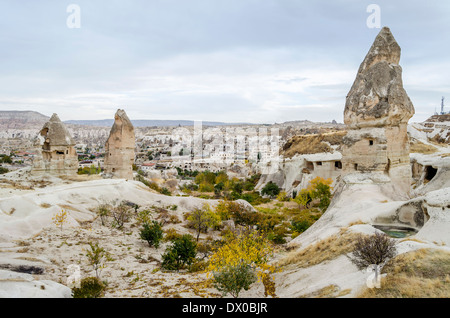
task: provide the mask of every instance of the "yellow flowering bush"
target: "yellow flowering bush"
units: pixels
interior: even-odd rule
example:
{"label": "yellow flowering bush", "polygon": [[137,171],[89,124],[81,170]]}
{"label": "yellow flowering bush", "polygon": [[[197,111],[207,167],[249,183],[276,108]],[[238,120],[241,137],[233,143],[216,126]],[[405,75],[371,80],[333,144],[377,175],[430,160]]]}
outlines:
{"label": "yellow flowering bush", "polygon": [[301,206],[307,208],[311,201],[318,199],[319,201],[319,207],[323,212],[327,209],[330,203],[332,195],[331,191],[334,189],[331,186],[333,181],[331,178],[325,179],[318,176],[310,181],[307,188],[301,190],[294,200],[297,203]]}
{"label": "yellow flowering bush", "polygon": [[54,224],[57,226],[59,226],[62,231],[62,229],[64,224],[66,223],[67,219],[68,216],[67,211],[63,210],[62,211],[55,214],[52,219]]}
{"label": "yellow flowering bush", "polygon": [[[235,233],[227,237],[224,244],[216,249],[210,257],[206,270],[220,290],[230,293],[235,296],[242,289],[248,289],[250,284],[255,280],[249,279],[250,273],[247,272],[250,270],[255,274],[259,281],[262,281],[277,269],[274,266],[269,264],[269,259],[273,253],[273,248],[269,241],[261,232],[253,231],[244,231],[238,234]],[[236,270],[236,275],[229,275],[231,270]],[[242,279],[241,283],[236,280]]]}

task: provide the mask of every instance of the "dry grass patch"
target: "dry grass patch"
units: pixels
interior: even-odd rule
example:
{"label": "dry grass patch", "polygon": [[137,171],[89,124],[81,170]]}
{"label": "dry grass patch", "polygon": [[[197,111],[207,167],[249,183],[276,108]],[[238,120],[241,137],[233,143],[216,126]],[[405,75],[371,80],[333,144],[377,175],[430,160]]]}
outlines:
{"label": "dry grass patch", "polygon": [[367,224],[367,223],[360,220],[356,220],[358,221],[354,221],[348,224],[348,228],[349,227],[356,225],[360,225]]}
{"label": "dry grass patch", "polygon": [[354,245],[359,234],[348,232],[345,230],[341,230],[341,233],[329,237],[303,249],[290,252],[286,257],[279,261],[278,266],[282,267],[294,264],[297,268],[307,267],[319,264],[325,261],[334,259],[341,255],[349,253],[354,249]]}
{"label": "dry grass patch", "polygon": [[69,205],[61,204],[59,205],[62,209],[67,210],[69,210],[78,212],[82,212],[77,208],[76,207]]}
{"label": "dry grass patch", "polygon": [[411,142],[410,147],[410,152],[412,153],[431,154],[437,152],[437,148],[431,145],[429,145],[425,144],[418,140],[414,141],[416,142]]}
{"label": "dry grass patch", "polygon": [[450,298],[450,252],[434,249],[421,249],[416,251],[399,255],[393,259],[383,268],[383,272],[387,274],[381,281],[381,288],[364,289],[357,297],[370,298]]}
{"label": "dry grass patch", "polygon": [[283,147],[281,154],[285,157],[291,158],[297,154],[309,154],[329,152],[334,152],[330,146],[331,145],[338,145],[342,144],[343,137],[348,133],[345,131],[339,131],[337,132],[328,133],[320,134],[306,135],[296,136],[292,137]]}
{"label": "dry grass patch", "polygon": [[329,285],[322,288],[317,291],[301,296],[301,298],[335,298],[344,296],[350,293],[352,289],[348,289],[342,290],[336,285],[332,284],[333,285]]}

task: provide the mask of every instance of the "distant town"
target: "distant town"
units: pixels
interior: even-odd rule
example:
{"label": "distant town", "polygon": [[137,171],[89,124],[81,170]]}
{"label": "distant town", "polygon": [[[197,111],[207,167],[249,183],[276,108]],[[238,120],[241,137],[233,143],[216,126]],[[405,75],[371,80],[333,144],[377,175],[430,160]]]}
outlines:
{"label": "distant town", "polygon": [[[321,133],[343,129],[344,125],[334,121],[330,123],[315,123],[308,121],[298,121],[272,125],[227,124],[218,124],[214,126],[200,125],[149,127],[135,127],[136,135],[135,163],[133,169],[145,172],[152,170],[162,170],[174,168],[190,171],[210,171],[215,172],[229,168],[235,165],[277,160],[280,148],[293,136],[298,135]],[[38,133],[47,117],[38,113],[29,115],[37,118],[30,127],[21,122],[11,126],[13,115],[9,112],[0,112],[0,124],[3,128],[0,134],[0,163],[4,169],[11,171],[31,166],[36,155],[36,140]],[[108,136],[110,127],[96,127],[87,123],[83,125],[70,123],[66,126],[76,142],[75,149],[78,156],[79,174],[88,173],[92,166],[99,171],[103,169],[105,150],[105,142]]]}

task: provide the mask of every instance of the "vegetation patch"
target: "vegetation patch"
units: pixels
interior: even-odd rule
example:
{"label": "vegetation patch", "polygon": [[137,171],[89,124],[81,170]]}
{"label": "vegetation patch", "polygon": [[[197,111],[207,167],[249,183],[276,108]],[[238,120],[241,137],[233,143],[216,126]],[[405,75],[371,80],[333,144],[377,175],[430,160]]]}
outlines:
{"label": "vegetation patch", "polygon": [[336,285],[332,284],[333,285],[329,285],[322,288],[317,291],[304,295],[300,298],[336,298],[344,296],[350,293],[352,289],[348,289],[342,290]]}
{"label": "vegetation patch", "polygon": [[278,265],[282,267],[290,265],[294,265],[298,268],[304,268],[319,264],[325,261],[328,261],[336,258],[341,255],[349,253],[353,251],[355,243],[358,237],[358,233],[352,233],[345,230],[341,230],[341,233],[333,235],[327,238],[300,250],[296,250],[289,253],[286,257],[279,261]]}
{"label": "vegetation patch", "polygon": [[437,148],[431,145],[429,145],[425,144],[418,140],[415,141],[410,143],[410,152],[412,153],[431,154],[437,152]]}
{"label": "vegetation patch", "polygon": [[285,157],[291,158],[297,154],[311,154],[329,152],[334,152],[330,145],[339,145],[343,143],[343,139],[347,132],[345,131],[336,131],[338,132],[333,132],[321,134],[306,135],[294,136],[290,140],[286,142],[282,149],[280,154]]}
{"label": "vegetation patch", "polygon": [[381,288],[367,288],[360,293],[357,297],[370,298],[446,298],[450,297],[450,252],[434,249],[421,249],[419,250],[410,252],[399,255],[391,260],[384,266],[383,271],[387,275],[381,279]]}

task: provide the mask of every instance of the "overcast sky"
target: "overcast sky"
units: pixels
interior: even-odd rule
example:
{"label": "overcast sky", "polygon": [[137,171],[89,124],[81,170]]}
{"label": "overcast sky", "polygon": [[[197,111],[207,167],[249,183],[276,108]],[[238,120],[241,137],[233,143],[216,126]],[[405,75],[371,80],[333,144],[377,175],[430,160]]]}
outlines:
{"label": "overcast sky", "polygon": [[[401,61],[404,86],[415,107],[416,114],[411,121],[423,121],[439,109],[442,96],[449,96],[446,111],[450,111],[450,0],[420,1],[333,0],[325,1],[279,0],[71,0],[0,0],[0,110],[34,110],[49,116],[56,112],[62,120],[112,118],[119,107],[125,109],[130,119],[178,119],[212,121],[266,123],[302,120],[343,122],[344,99],[354,80],[358,68],[380,29],[367,27],[367,20],[373,11],[367,12],[368,5],[377,4],[380,9],[381,26],[388,26],[402,49]],[[76,4],[80,10],[79,28],[70,28],[66,20],[77,22],[67,9],[70,4]]]}

